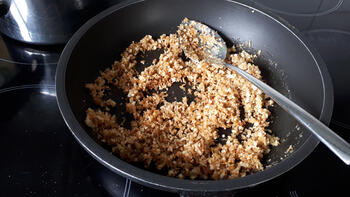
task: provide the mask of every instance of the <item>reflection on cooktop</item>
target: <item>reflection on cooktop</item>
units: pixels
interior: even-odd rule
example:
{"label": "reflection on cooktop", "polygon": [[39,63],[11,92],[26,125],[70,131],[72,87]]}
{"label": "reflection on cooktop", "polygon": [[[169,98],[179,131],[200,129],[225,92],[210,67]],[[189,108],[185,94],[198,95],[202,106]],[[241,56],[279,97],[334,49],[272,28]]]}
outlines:
{"label": "reflection on cooktop", "polygon": [[[344,0],[306,0],[308,1],[302,0],[285,1],[267,0],[250,0],[260,7],[272,11],[276,13],[293,16],[301,16],[308,17],[324,15],[331,13],[336,10],[342,5],[343,1]],[[302,5],[304,6],[299,6]]]}
{"label": "reflection on cooktop", "polygon": [[16,88],[19,86],[25,85],[40,84],[44,84],[55,85],[55,77],[56,65],[52,64],[44,65],[35,63],[29,64],[19,64],[0,60],[0,92],[7,88]]}
{"label": "reflection on cooktop", "polygon": [[64,46],[42,46],[30,45],[18,42],[9,38],[5,36],[0,36],[0,92],[2,92],[21,88],[22,86],[29,87],[34,86],[39,84],[54,85],[56,66],[61,52]]}
{"label": "reflection on cooktop", "polygon": [[76,143],[65,124],[59,112],[56,102],[54,86],[39,85],[0,93],[0,108],[2,113],[0,113],[0,148],[7,151],[1,151],[2,158],[0,164],[0,184],[6,187],[0,187],[0,196],[102,196],[106,194],[102,188],[91,178],[89,167],[97,163]]}
{"label": "reflection on cooktop", "polygon": [[31,45],[25,44],[11,39],[4,35],[0,35],[0,60],[5,61],[10,63],[23,64],[35,64],[39,65],[43,64],[47,65],[48,64],[57,64],[60,54],[63,49],[64,45],[47,46]]}
{"label": "reflection on cooktop", "polygon": [[334,88],[334,110],[332,119],[333,123],[340,124],[350,128],[350,90],[349,81],[350,65],[349,67],[350,59],[350,32],[339,31],[332,29],[321,29],[305,32],[304,34],[309,41],[314,45],[319,52],[326,64],[329,72],[331,76]]}

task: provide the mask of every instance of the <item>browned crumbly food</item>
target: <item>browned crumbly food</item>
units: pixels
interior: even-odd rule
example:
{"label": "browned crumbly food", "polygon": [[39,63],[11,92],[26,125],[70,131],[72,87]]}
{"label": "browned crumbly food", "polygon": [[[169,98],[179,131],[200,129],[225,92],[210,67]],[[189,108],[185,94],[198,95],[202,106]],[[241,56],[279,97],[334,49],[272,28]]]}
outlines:
{"label": "browned crumbly food", "polygon": [[287,154],[288,153],[292,153],[294,150],[293,144],[292,146],[291,144],[285,152]]}
{"label": "browned crumbly food", "polygon": [[[186,51],[186,55],[193,60],[195,60],[202,61],[204,56],[204,50],[201,46],[200,43],[202,39],[207,40],[205,37],[209,37],[208,36],[204,34],[200,34],[194,26],[194,23],[193,23],[186,18],[185,18],[181,24],[179,26],[177,31],[181,44],[182,48]],[[200,38],[199,34],[200,35],[202,36]],[[202,45],[204,45],[203,42]]]}
{"label": "browned crumbly food", "polygon": [[[161,35],[156,41],[149,34],[138,42],[133,42],[121,55],[121,61],[115,61],[111,68],[107,68],[93,83],[86,85],[94,101],[101,109],[93,109],[89,108],[86,112],[86,123],[97,135],[99,139],[112,147],[112,151],[128,162],[142,162],[146,168],[152,163],[159,170],[166,169],[169,176],[194,179],[230,179],[244,176],[264,169],[260,159],[270,151],[270,145],[278,145],[278,139],[268,132],[267,128],[269,124],[267,120],[270,113],[267,107],[273,103],[261,91],[228,68],[218,65],[213,65],[203,62],[197,65],[191,61],[186,61],[181,58],[182,51],[176,34]],[[104,100],[103,96],[110,90],[110,86],[115,86],[123,90],[128,96],[125,110],[133,115],[135,120],[131,122],[131,128],[127,129],[118,124],[116,120],[117,116],[104,108],[109,107],[121,107],[112,100]],[[181,82],[189,84],[194,88],[190,90],[195,97],[195,101],[188,103],[188,98],[183,97],[181,102],[169,102],[164,99],[168,95],[163,91],[154,91],[149,95],[143,94],[152,90],[163,90],[169,88],[175,82]],[[225,61],[235,65],[261,80],[261,74],[259,68],[253,64],[253,56],[245,52],[236,52],[233,48]],[[163,54],[139,75],[135,69],[137,53],[164,48]],[[219,128],[231,129],[232,133],[228,136],[225,144],[216,143]]]}

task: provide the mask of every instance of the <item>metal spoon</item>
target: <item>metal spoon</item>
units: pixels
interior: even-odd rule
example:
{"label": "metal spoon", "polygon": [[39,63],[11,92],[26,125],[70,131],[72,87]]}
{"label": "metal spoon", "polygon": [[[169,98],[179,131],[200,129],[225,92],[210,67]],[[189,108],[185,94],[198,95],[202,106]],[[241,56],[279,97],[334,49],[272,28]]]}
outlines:
{"label": "metal spoon", "polygon": [[[194,20],[185,20],[179,25],[194,27],[198,32],[199,46],[203,51],[203,60],[212,64],[222,64],[230,68],[253,84],[268,95],[286,111],[309,130],[324,144],[344,162],[348,165],[350,165],[350,144],[348,143],[338,135],[309,113],[280,93],[268,85],[244,71],[233,65],[224,62],[225,57],[226,59],[227,48],[225,43],[218,33],[207,26]],[[183,41],[180,36],[180,43],[186,55],[193,61],[197,63],[201,61],[192,57],[189,50],[184,47],[184,39]],[[199,35],[211,36],[214,38],[211,42],[201,41]]]}

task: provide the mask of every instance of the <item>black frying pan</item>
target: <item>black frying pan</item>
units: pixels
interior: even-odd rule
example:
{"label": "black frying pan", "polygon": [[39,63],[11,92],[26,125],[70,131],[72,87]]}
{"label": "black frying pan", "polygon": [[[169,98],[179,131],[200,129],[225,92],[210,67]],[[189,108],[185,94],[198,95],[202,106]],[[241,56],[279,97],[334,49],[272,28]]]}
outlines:
{"label": "black frying pan", "polygon": [[[75,33],[63,51],[57,68],[56,79],[56,86],[58,105],[67,124],[75,137],[80,143],[94,158],[113,171],[144,185],[159,189],[170,191],[208,192],[225,191],[230,191],[254,186],[278,176],[295,166],[311,153],[319,142],[310,132],[299,126],[295,120],[277,106],[273,110],[273,120],[272,129],[276,135],[281,138],[281,144],[272,150],[264,160],[265,165],[271,165],[265,170],[239,179],[218,181],[210,180],[184,180],[165,176],[123,161],[116,156],[111,154],[107,147],[103,147],[93,136],[90,130],[84,123],[85,111],[92,103],[90,96],[84,87],[85,83],[93,81],[100,71],[111,65],[113,61],[119,58],[119,54],[133,41],[137,41],[147,34],[157,37],[164,33],[175,33],[177,26],[184,17],[200,21],[219,31],[228,43],[243,43],[243,49],[253,53],[260,49],[263,53],[255,62],[261,68],[263,77],[267,83],[286,95],[315,116],[320,118],[324,123],[329,123],[333,105],[333,93],[330,78],[325,66],[321,59],[289,25],[261,11],[237,2],[218,0],[149,0],[145,1],[128,1],[112,7],[98,15],[89,21]],[[294,151],[290,154],[285,153],[290,145],[294,145]],[[249,41],[252,46],[244,45]]]}

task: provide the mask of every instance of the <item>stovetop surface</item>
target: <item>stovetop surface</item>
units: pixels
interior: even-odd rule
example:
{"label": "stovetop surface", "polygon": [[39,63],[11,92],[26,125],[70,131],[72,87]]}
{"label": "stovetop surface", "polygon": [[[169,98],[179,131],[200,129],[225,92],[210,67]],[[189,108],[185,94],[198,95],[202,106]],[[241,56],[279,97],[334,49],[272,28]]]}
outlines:
{"label": "stovetop surface", "polygon": [[[17,42],[4,36],[0,38],[0,134],[0,150],[1,155],[0,170],[0,196],[147,196],[178,196],[178,194],[164,192],[145,187],[115,174],[97,162],[82,149],[75,140],[66,126],[59,112],[56,101],[55,86],[55,72],[59,56],[64,46],[34,46]],[[331,128],[350,142],[350,88],[349,84],[350,60],[350,2],[341,0],[325,0],[293,1],[294,3],[280,3],[275,0],[254,1],[250,0],[249,4],[274,12],[284,18],[299,29],[305,37],[318,50],[325,62],[332,77],[335,92],[335,102]],[[324,145],[320,144],[313,153],[296,167],[278,178],[250,189],[235,193],[236,196],[250,196],[254,195],[275,196],[304,196],[312,194],[321,194],[348,191],[350,168],[344,164],[327,149]]]}

